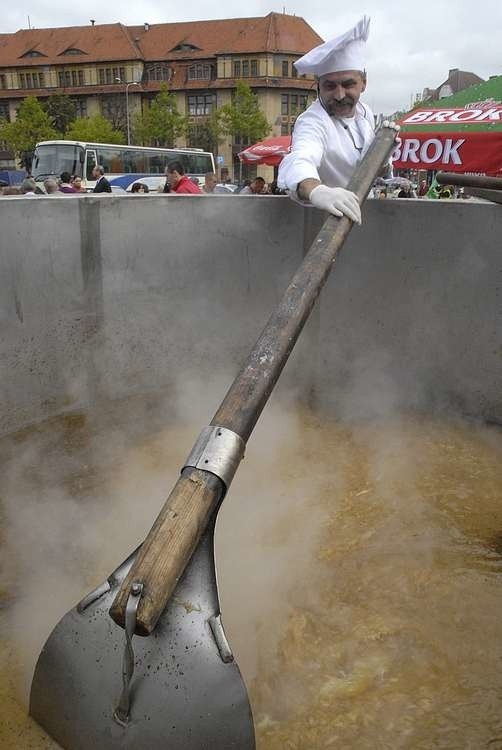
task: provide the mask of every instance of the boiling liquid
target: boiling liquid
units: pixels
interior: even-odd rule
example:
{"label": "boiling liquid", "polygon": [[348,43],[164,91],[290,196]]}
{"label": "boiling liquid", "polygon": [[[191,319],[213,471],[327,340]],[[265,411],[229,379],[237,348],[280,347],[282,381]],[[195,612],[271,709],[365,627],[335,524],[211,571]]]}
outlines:
{"label": "boiling liquid", "polygon": [[[226,631],[248,686],[253,708],[259,750],[336,750],[502,748],[500,696],[502,685],[501,593],[502,571],[502,434],[496,429],[463,422],[442,422],[410,416],[350,427],[318,422],[310,413],[280,414],[271,410],[262,420],[219,516],[217,530],[218,573]],[[57,748],[26,715],[26,694],[36,656],[49,632],[64,612],[122,561],[148,531],[199,429],[185,425],[159,430],[152,419],[117,420],[113,412],[58,418],[1,441],[0,450],[5,468],[2,483],[2,635],[0,653],[0,748]]]}

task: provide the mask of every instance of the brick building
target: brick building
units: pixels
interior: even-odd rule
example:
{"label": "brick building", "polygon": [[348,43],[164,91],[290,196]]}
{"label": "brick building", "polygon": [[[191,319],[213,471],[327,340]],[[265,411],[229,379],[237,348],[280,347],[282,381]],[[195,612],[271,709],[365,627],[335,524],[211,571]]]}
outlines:
{"label": "brick building", "polygon": [[[245,80],[258,96],[260,106],[272,127],[271,135],[289,134],[296,115],[316,96],[313,78],[297,75],[292,62],[323,40],[302,18],[285,14],[271,13],[264,17],[126,26],[119,24],[96,25],[92,20],[90,26],[19,30],[12,34],[0,34],[0,117],[14,120],[21,99],[30,94],[42,99],[56,93],[68,95],[75,101],[79,117],[90,116],[99,112],[125,131],[125,84],[134,81],[140,85],[127,87],[130,116],[147,105],[164,83],[176,96],[179,111],[189,116],[192,127],[188,143],[179,141],[176,145],[205,146],[203,125],[212,111],[230,101],[237,80]],[[219,161],[231,170],[236,163],[236,155],[246,144],[227,138],[218,148]]]}

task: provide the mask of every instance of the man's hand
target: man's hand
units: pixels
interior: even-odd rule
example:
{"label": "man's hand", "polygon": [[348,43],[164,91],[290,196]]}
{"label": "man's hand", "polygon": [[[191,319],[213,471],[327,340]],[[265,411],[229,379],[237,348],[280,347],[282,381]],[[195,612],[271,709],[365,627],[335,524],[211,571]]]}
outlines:
{"label": "man's hand", "polygon": [[331,188],[321,184],[315,187],[311,192],[309,198],[310,202],[319,209],[327,211],[338,217],[345,215],[357,224],[361,224],[361,212],[357,196],[352,192],[340,187]]}

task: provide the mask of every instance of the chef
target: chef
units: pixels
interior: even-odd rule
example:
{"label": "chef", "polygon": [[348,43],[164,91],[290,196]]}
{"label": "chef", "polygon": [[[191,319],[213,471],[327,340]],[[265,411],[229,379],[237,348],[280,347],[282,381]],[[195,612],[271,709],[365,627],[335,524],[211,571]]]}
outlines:
{"label": "chef", "polygon": [[346,215],[354,222],[361,223],[361,212],[357,196],[345,188],[374,137],[374,117],[369,107],[359,100],[366,87],[365,51],[370,19],[364,16],[351,30],[333,40],[317,46],[294,63],[299,74],[313,74],[317,77],[318,98],[295,122],[290,153],[281,161],[278,177],[279,186],[288,189],[293,196],[338,216]]}

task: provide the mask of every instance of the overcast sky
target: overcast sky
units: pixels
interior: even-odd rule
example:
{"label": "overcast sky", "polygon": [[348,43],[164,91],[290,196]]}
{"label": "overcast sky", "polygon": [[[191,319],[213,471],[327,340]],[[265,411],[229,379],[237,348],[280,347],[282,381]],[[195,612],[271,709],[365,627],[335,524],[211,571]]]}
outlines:
{"label": "overcast sky", "polygon": [[365,99],[376,113],[388,114],[400,109],[408,109],[413,96],[427,87],[436,88],[446,79],[451,68],[473,72],[485,79],[492,75],[502,75],[502,55],[500,41],[502,25],[502,0],[422,0],[416,3],[393,0],[357,0],[343,4],[339,13],[334,2],[329,13],[327,0],[290,0],[286,3],[261,0],[248,0],[244,3],[227,2],[219,6],[212,0],[186,0],[182,3],[166,3],[159,0],[145,0],[127,5],[119,0],[84,0],[74,5],[66,0],[20,0],[12,5],[3,0],[0,32],[11,32],[28,27],[28,16],[32,27],[70,26],[87,24],[92,17],[99,23],[121,22],[130,25],[146,22],[154,23],[265,15],[272,11],[301,15],[326,41],[349,29],[364,13],[371,16],[370,37],[368,43],[368,86]]}

